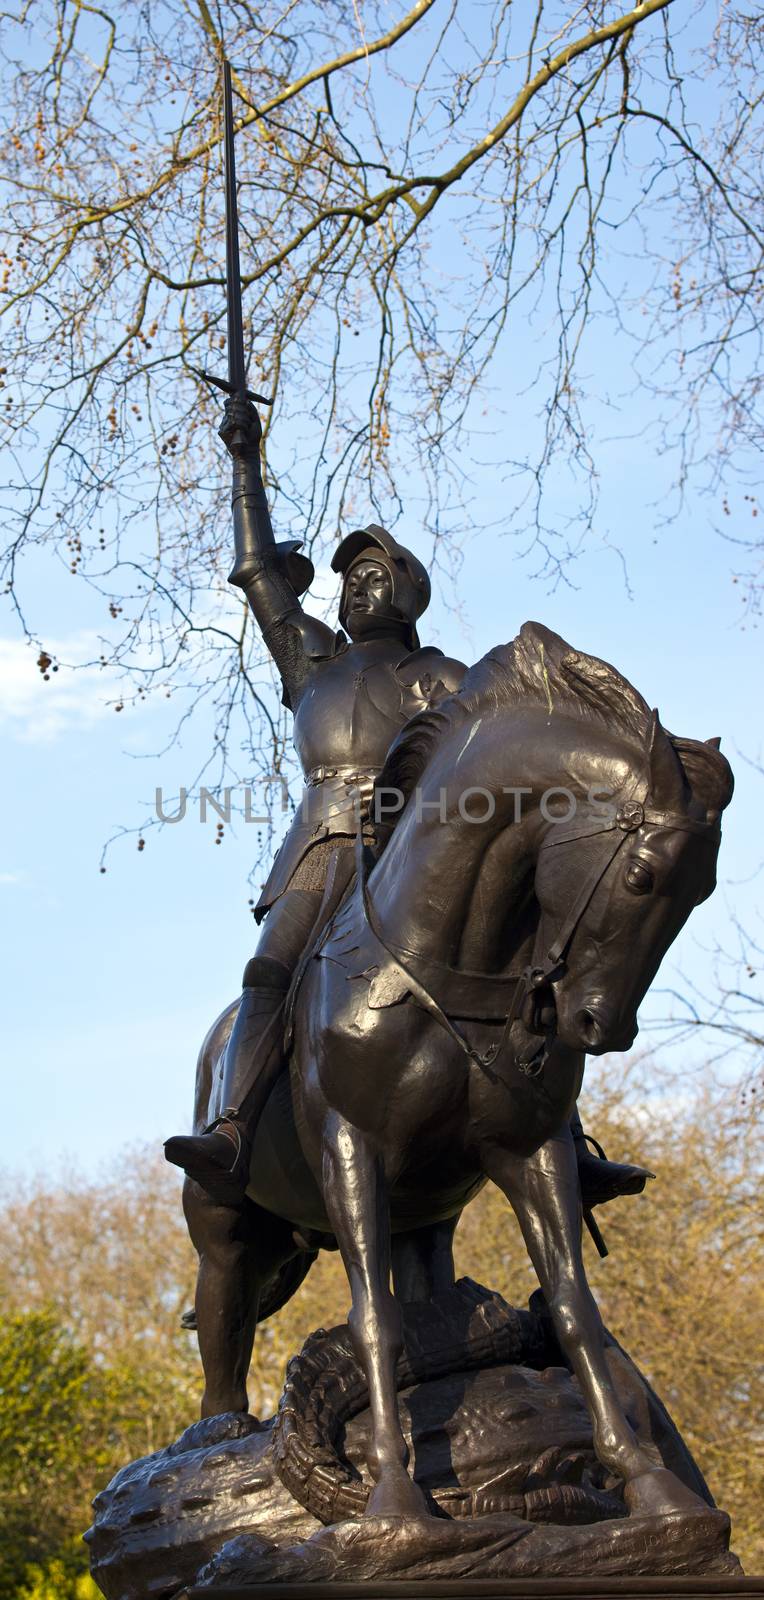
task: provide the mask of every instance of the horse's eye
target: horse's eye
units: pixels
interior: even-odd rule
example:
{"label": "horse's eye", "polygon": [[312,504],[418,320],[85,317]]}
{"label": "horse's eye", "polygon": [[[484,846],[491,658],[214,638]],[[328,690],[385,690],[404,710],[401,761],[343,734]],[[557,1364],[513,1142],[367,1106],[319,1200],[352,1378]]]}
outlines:
{"label": "horse's eye", "polygon": [[650,892],[654,885],[654,876],[651,870],[644,863],[637,861],[632,861],[627,868],[625,876],[628,889],[637,894],[645,894]]}

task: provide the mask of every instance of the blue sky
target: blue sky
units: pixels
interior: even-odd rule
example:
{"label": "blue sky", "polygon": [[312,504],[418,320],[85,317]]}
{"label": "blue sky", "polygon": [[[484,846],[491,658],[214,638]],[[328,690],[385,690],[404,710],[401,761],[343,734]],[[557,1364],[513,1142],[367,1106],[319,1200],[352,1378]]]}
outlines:
{"label": "blue sky", "polygon": [[[247,877],[256,852],[252,828],[241,825],[215,845],[215,815],[202,827],[191,807],[184,823],[151,833],[141,854],[132,835],[110,850],[106,875],[98,872],[103,843],[116,829],[140,823],[158,785],[170,796],[191,780],[208,753],[206,721],[191,722],[182,742],[157,757],[174,724],[174,707],[160,702],[113,712],[114,685],[95,669],[59,673],[45,684],[9,613],[0,614],[0,736],[4,781],[0,790],[0,964],[3,998],[2,1053],[7,1165],[12,1170],[59,1169],[71,1161],[91,1171],[132,1140],[158,1141],[189,1123],[196,1051],[213,1016],[235,995],[254,940]],[[588,386],[603,397],[599,430],[600,503],[595,532],[570,570],[571,583],[548,592],[521,540],[495,534],[507,497],[505,461],[530,448],[536,425],[522,388],[538,357],[537,334],[513,323],[500,347],[491,379],[501,396],[501,420],[474,412],[475,453],[482,457],[464,539],[464,562],[455,590],[446,583],[437,587],[423,636],[469,661],[513,635],[527,617],[542,620],[577,647],[612,660],[659,710],[671,731],[702,738],[720,733],[739,785],[722,840],[719,891],[690,921],[667,960],[657,986],[676,982],[680,973],[710,989],[714,943],[734,944],[733,915],[758,932],[756,909],[762,853],[757,837],[764,780],[743,759],[761,759],[761,646],[733,579],[735,552],[714,527],[719,503],[691,494],[672,523],[663,518],[677,462],[643,435],[651,420],[647,400],[631,394],[628,347],[604,324],[586,350]],[[86,660],[94,654],[93,620],[87,598],[56,558],[36,554],[24,578],[40,634],[63,660]],[[412,478],[408,513],[395,531],[426,555],[428,546]],[[730,534],[746,535],[750,512],[740,493],[731,500]],[[659,995],[647,1002],[647,1014],[665,1009]]]}

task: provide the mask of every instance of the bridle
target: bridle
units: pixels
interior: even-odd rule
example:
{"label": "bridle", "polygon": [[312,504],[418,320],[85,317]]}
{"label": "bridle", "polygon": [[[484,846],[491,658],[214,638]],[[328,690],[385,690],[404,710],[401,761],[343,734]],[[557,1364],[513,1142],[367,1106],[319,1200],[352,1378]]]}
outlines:
{"label": "bridle", "polygon": [[[538,963],[534,962],[528,970],[528,989],[538,988],[561,976],[566,967],[565,958],[582,917],[587,909],[599,884],[615,860],[629,836],[646,824],[682,832],[710,835],[719,831],[719,824],[690,818],[684,814],[648,807],[644,799],[634,794],[621,803],[608,820],[593,821],[569,829],[554,827],[540,844],[539,857],[546,850],[577,841],[610,834],[606,848],[591,867],[568,913],[549,947]],[[543,944],[543,925],[549,920],[548,913],[541,913],[537,938]],[[641,785],[646,792],[646,782]]]}
{"label": "bridle", "polygon": [[[412,998],[433,1017],[465,1055],[483,1070],[490,1069],[505,1047],[510,1030],[528,1000],[567,972],[567,958],[575,933],[597,889],[629,837],[646,824],[711,837],[720,833],[720,823],[689,818],[684,814],[647,806],[647,780],[643,778],[631,795],[601,818],[567,826],[555,823],[539,846],[539,858],[543,851],[587,839],[606,837],[608,842],[588,871],[570,908],[545,950],[549,914],[541,910],[531,962],[522,971],[505,973],[491,985],[494,993],[504,988],[511,997],[504,1014],[483,1019],[503,1022],[500,1038],[482,1053],[472,1045],[414,969],[422,959],[386,937],[379,925],[371,899],[365,871],[360,872],[363,909],[369,929],[408,985]],[[461,988],[472,979],[476,989],[487,980],[483,973],[466,974],[443,963],[428,960],[422,965],[443,975],[442,987],[458,984]],[[517,1066],[526,1076],[539,1076],[551,1047],[548,1036],[526,1058],[518,1057]]]}

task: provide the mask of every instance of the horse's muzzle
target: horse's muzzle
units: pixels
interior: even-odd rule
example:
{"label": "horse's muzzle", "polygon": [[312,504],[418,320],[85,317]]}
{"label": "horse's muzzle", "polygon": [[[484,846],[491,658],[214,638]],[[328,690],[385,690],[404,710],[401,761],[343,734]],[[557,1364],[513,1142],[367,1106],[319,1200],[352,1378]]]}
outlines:
{"label": "horse's muzzle", "polygon": [[625,1023],[613,1015],[611,1008],[592,998],[588,1003],[576,1010],[573,1016],[573,1030],[577,1037],[577,1045],[589,1054],[598,1055],[610,1051],[624,1051],[629,1049],[633,1043],[637,1032],[636,1024]]}

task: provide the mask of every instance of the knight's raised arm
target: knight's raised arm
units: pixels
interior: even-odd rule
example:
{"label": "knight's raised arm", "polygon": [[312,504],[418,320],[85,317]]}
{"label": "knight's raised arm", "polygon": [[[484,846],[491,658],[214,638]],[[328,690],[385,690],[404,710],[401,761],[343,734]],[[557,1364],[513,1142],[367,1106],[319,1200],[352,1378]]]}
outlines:
{"label": "knight's raised arm", "polygon": [[309,559],[299,554],[300,541],[275,541],[262,476],[260,457],[261,423],[255,406],[245,398],[233,397],[226,402],[220,433],[233,460],[232,504],[235,558],[229,581],[244,591],[266,644],[275,661],[284,682],[287,700],[295,677],[300,677],[301,664],[319,655],[332,654],[336,646],[336,635],[323,622],[304,613],[299,597],[310,584],[314,570]]}
{"label": "knight's raised arm", "polygon": [[223,420],[219,432],[232,458],[232,505],[234,528],[235,561],[228,579],[232,584],[245,590],[250,582],[259,575],[264,563],[275,550],[275,542],[262,477],[260,458],[262,427],[259,415],[254,405],[246,399],[235,397],[226,401]]}

